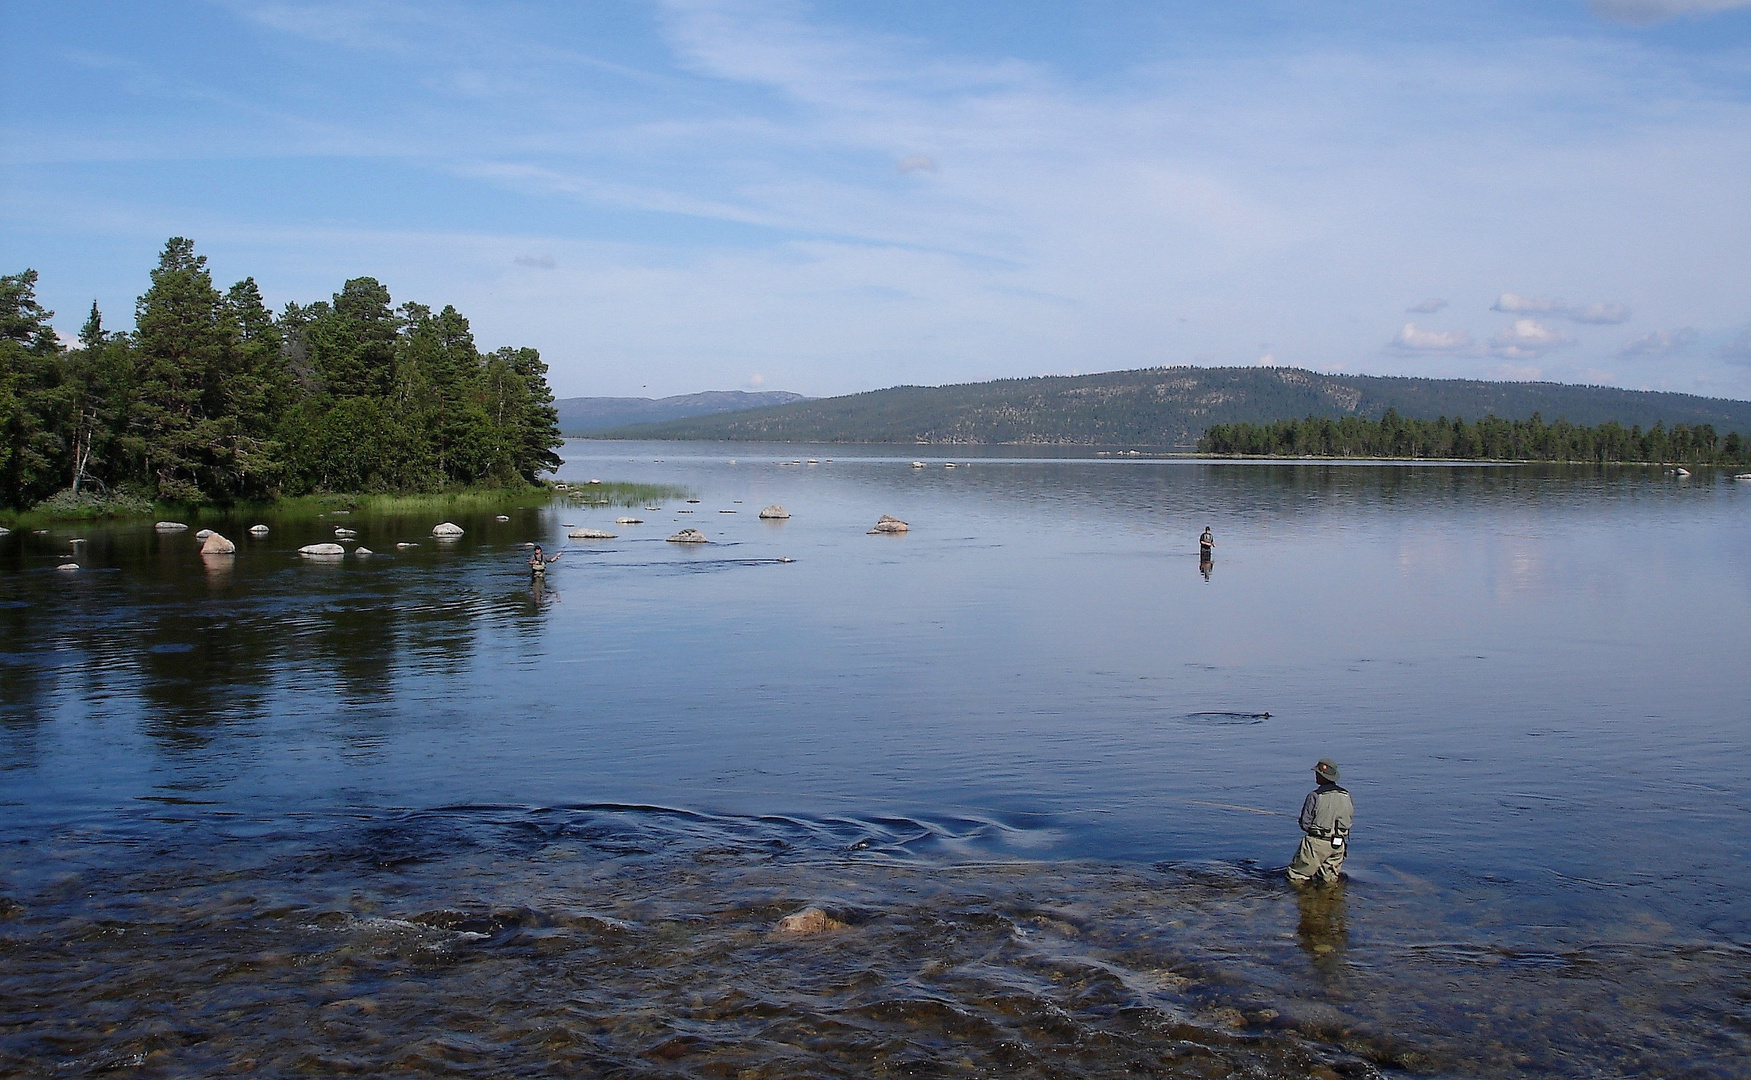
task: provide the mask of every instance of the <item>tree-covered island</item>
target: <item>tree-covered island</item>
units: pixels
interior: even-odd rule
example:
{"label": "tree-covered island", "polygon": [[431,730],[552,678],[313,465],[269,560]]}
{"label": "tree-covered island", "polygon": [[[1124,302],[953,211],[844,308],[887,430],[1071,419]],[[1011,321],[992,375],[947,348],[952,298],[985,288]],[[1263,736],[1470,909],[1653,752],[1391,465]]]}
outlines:
{"label": "tree-covered island", "polygon": [[349,280],[331,299],[269,312],[253,277],[220,292],[191,240],[172,237],[137,304],[133,332],[107,332],[95,302],[74,347],[64,347],[35,295],[36,271],[0,276],[0,508],[74,511],[116,505],[266,501],[318,493],[433,493],[485,487],[526,489],[560,461],[553,451],[561,442],[544,363],[531,347],[479,351],[466,319],[450,305],[438,311],[411,301],[394,307],[388,289],[368,276]]}
{"label": "tree-covered island", "polygon": [[1537,412],[1527,420],[1508,420],[1489,415],[1471,424],[1462,418],[1425,420],[1402,417],[1390,409],[1378,419],[1360,417],[1287,419],[1269,423],[1235,423],[1210,426],[1198,442],[1199,453],[1224,456],[1257,456],[1526,461],[1582,463],[1659,463],[1738,467],[1751,462],[1751,449],[1736,431],[1721,437],[1711,424],[1655,424],[1647,429],[1610,422],[1587,428],[1560,419],[1548,425]]}

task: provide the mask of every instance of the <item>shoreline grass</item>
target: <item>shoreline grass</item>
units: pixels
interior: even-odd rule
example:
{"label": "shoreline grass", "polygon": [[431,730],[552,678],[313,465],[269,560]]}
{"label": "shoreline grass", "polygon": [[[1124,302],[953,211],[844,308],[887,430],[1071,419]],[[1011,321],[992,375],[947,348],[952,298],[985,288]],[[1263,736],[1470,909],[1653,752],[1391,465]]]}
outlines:
{"label": "shoreline grass", "polygon": [[0,524],[12,530],[73,522],[113,522],[175,520],[187,523],[252,516],[280,520],[314,517],[339,512],[389,516],[424,515],[465,515],[560,502],[583,508],[600,505],[634,507],[661,500],[687,497],[687,490],[671,485],[620,482],[578,483],[551,481],[543,485],[518,488],[471,488],[424,493],[322,493],[265,501],[195,504],[157,502],[131,495],[69,499],[57,497],[25,511],[0,511]]}

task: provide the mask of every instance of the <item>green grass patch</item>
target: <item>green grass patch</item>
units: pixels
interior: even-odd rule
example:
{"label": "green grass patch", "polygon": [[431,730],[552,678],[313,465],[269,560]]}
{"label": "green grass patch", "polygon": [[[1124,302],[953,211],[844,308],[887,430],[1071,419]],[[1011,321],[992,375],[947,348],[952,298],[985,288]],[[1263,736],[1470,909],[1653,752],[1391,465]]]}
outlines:
{"label": "green grass patch", "polygon": [[422,515],[451,516],[490,513],[560,502],[581,507],[600,506],[638,507],[658,501],[688,497],[686,489],[669,485],[614,482],[564,485],[551,482],[538,487],[508,488],[474,488],[432,493],[370,494],[322,493],[270,501],[227,504],[182,504],[155,502],[135,495],[94,496],[83,493],[76,499],[67,491],[24,512],[0,512],[0,523],[10,528],[39,527],[56,522],[128,518],[198,522],[204,519],[254,517],[282,520],[321,516],[339,511],[389,517]]}

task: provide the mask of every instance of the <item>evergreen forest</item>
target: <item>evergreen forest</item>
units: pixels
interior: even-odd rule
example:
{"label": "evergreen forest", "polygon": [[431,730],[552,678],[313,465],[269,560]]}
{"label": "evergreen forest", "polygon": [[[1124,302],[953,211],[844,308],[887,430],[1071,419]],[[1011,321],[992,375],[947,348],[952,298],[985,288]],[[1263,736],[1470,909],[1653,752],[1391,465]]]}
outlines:
{"label": "evergreen forest", "polygon": [[545,365],[531,347],[479,351],[466,319],[451,306],[394,305],[387,287],[367,276],[348,280],[332,298],[270,312],[253,277],[220,291],[190,239],[171,238],[138,301],[132,332],[108,332],[95,302],[74,346],[64,348],[36,294],[36,271],[0,276],[0,507],[74,509],[117,501],[198,503],[266,500],[324,492],[438,492],[461,488],[527,486],[560,461],[553,451],[561,442]]}
{"label": "evergreen forest", "polygon": [[1389,409],[1379,420],[1352,416],[1335,419],[1315,416],[1264,423],[1219,424],[1207,429],[1197,445],[1202,454],[1232,455],[1456,459],[1609,463],[1626,462],[1739,466],[1751,459],[1751,449],[1736,431],[1721,437],[1710,424],[1655,424],[1648,429],[1609,422],[1590,428],[1561,420],[1547,425],[1536,412],[1529,420],[1506,420],[1491,415],[1471,424],[1461,418],[1426,420],[1406,418]]}

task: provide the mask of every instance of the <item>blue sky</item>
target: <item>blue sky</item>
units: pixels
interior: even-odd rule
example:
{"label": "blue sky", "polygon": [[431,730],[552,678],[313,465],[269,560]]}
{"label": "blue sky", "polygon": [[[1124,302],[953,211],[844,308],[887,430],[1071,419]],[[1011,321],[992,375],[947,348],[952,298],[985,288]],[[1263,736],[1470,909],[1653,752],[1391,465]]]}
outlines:
{"label": "blue sky", "polygon": [[757,386],[823,395],[887,386],[1178,364],[1284,364],[1326,371],[1575,381],[1751,398],[1751,0],[1572,0],[1492,4],[1057,2],[740,3],[715,0],[569,3],[6,3],[8,61],[0,73],[0,271],[39,270],[39,293],[70,337],[96,298],[112,328],[125,327],[166,236],[192,236],[222,284],[253,274],[273,305],[327,297],[349,276],[377,276],[399,300],[456,304],[484,346],[538,346],[562,395],[654,395]]}

